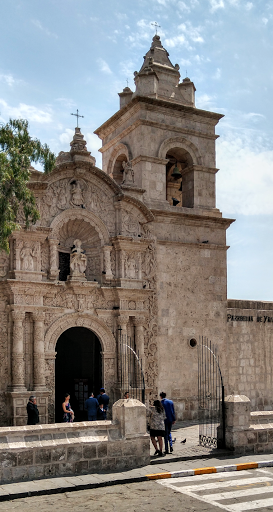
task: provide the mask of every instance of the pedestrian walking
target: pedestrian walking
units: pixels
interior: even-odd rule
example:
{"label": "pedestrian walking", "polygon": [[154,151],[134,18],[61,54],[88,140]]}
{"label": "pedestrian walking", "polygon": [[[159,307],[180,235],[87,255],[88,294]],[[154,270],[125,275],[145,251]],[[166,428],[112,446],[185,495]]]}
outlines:
{"label": "pedestrian walking", "polygon": [[63,413],[63,422],[73,422],[74,418],[74,411],[73,411],[69,402],[70,398],[70,396],[67,392],[67,394],[65,394],[65,400],[62,404]]}
{"label": "pedestrian walking", "polygon": [[100,420],[106,420],[106,411],[103,404],[101,404],[103,403],[99,404],[99,406],[97,410],[97,419]]}
{"label": "pedestrian walking", "polygon": [[[166,416],[163,405],[161,404],[159,400],[155,400],[153,405],[154,405],[151,409],[149,422],[150,426],[150,435],[151,441],[155,449],[154,455],[163,456],[163,439],[165,435],[165,423],[164,421]],[[158,441],[158,446],[157,444]]]}
{"label": "pedestrian walking", "polygon": [[87,412],[88,417],[88,421],[96,421],[97,419],[97,410],[99,406],[98,400],[95,398],[93,393],[91,393],[89,397],[85,402],[85,409]]}
{"label": "pedestrian walking", "polygon": [[32,396],[29,397],[29,400],[27,404],[27,412],[28,418],[27,425],[35,425],[39,423],[39,411],[37,406],[36,397],[32,395]]}
{"label": "pedestrian walking", "polygon": [[173,401],[166,398],[166,393],[164,392],[160,392],[161,403],[164,408],[166,417],[165,422],[165,434],[164,438],[165,446],[165,453],[167,454],[171,452],[172,454],[173,450],[173,442],[171,433],[172,425],[175,423],[176,419]]}
{"label": "pedestrian walking", "polygon": [[103,388],[101,388],[100,391],[100,393],[97,398],[99,405],[103,404],[103,406],[106,412],[107,413],[109,402],[109,396],[105,393],[105,389]]}

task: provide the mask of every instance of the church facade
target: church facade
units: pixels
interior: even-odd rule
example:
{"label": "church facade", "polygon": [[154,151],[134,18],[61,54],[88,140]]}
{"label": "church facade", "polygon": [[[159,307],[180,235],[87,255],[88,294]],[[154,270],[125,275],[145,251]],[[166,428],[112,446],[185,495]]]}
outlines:
{"label": "church facade", "polygon": [[201,336],[209,337],[217,347],[227,392],[245,394],[251,398],[253,408],[270,408],[272,384],[273,303],[227,300],[226,230],[234,220],[223,218],[215,203],[215,179],[217,171],[215,157],[216,126],[223,115],[195,108],[195,87],[188,77],[180,82],[179,66],[172,64],[157,34],[139,72],[135,72],[135,93],[126,87],[120,95],[120,110],[95,131],[102,141],[102,171],[96,166],[79,128],[75,129],[70,151],[59,153],[53,172],[49,176],[32,169],[29,185],[35,196],[40,213],[40,220],[29,229],[25,229],[23,216],[18,219],[22,226],[10,237],[10,254],[0,253],[0,338],[1,358],[0,425],[24,425],[26,421],[26,403],[30,394],[36,395],[42,423],[61,421],[61,404],[65,393],[69,392],[76,408],[76,419],[84,419],[83,404],[89,392],[105,387],[113,404],[125,391],[120,380],[121,354],[118,335],[126,336],[142,361],[146,390],[146,400],[155,399],[163,388],[175,403],[179,419],[195,419],[197,412],[197,346]]}

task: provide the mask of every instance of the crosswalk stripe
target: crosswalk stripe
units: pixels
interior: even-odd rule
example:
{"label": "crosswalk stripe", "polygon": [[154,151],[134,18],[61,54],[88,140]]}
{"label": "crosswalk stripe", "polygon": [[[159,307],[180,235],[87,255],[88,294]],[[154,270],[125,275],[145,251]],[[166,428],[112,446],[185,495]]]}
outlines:
{"label": "crosswalk stripe", "polygon": [[[263,477],[259,477],[257,478],[253,478],[235,479],[227,481],[202,484],[198,485],[184,486],[182,487],[183,491],[189,491],[194,492],[212,489],[215,489],[216,486],[224,488],[225,487],[237,486],[238,488],[247,485],[249,485],[261,483],[273,480],[273,478]],[[175,483],[172,478],[172,484],[174,485]]]}
{"label": "crosswalk stripe", "polygon": [[222,492],[218,493],[206,495],[207,498],[213,501],[221,500],[226,499],[233,499],[239,497],[244,497],[248,496],[261,494],[272,493],[273,491],[273,486],[266,486],[264,487],[255,488],[236,490],[238,491],[229,491],[221,493]]}
{"label": "crosswalk stripe", "polygon": [[252,511],[257,509],[262,508],[268,507],[273,505],[273,498],[270,498],[266,499],[256,500],[254,501],[235,504],[229,506],[230,508],[227,507],[226,509],[231,511],[232,512],[240,512],[248,510]]}

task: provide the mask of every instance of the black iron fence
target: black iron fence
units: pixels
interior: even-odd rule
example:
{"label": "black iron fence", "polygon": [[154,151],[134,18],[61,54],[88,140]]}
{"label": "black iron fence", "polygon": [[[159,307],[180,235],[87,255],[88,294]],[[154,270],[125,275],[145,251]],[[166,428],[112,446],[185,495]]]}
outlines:
{"label": "black iron fence", "polygon": [[222,375],[220,367],[219,355],[217,353],[217,347],[210,342],[207,338],[202,337],[198,346],[198,409],[199,431],[199,444],[203,446],[219,448],[225,447],[225,427],[224,404],[224,388]]}
{"label": "black iron fence", "polygon": [[139,354],[136,350],[134,340],[130,336],[119,334],[119,366],[118,370],[119,374],[119,379],[121,391],[121,399],[127,391],[129,394],[130,398],[135,398],[145,404],[145,382],[142,364],[142,360],[139,356]]}

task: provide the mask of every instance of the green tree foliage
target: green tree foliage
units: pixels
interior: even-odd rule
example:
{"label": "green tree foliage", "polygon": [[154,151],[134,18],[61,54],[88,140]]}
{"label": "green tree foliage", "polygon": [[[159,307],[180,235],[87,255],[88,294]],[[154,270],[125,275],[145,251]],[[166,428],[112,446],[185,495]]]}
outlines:
{"label": "green tree foliage", "polygon": [[35,198],[28,186],[28,182],[31,174],[30,167],[32,162],[38,162],[42,164],[45,173],[49,173],[53,169],[55,162],[55,155],[51,152],[46,144],[42,145],[39,140],[31,138],[28,131],[28,120],[14,120],[10,119],[6,125],[0,126],[0,248],[9,253],[9,245],[8,241],[9,237],[14,230],[20,228],[16,220],[19,209],[24,213],[26,226],[35,223],[39,217],[39,213],[35,203]]}

